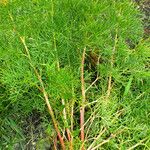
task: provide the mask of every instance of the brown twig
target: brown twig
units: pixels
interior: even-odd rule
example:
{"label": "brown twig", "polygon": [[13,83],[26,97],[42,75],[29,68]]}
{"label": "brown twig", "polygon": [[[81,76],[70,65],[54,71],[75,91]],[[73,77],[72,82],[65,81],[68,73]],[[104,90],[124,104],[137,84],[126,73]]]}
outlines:
{"label": "brown twig", "polygon": [[81,67],[81,84],[82,98],[82,103],[80,109],[80,121],[81,135],[80,133],[82,144],[82,150],[84,150],[84,143],[83,145],[84,141],[84,117],[85,105],[84,107],[86,98],[85,95],[85,90],[84,75],[84,69],[85,55],[86,48],[84,48],[82,56]]}
{"label": "brown twig", "polygon": [[41,85],[41,90],[43,94],[45,101],[46,104],[50,115],[52,119],[54,126],[55,129],[57,133],[62,149],[65,150],[65,146],[64,141],[59,130],[57,121],[56,121],[53,110],[49,102],[49,100],[48,95],[46,91],[41,77],[37,70],[34,66],[32,62],[30,54],[27,46],[25,42],[25,38],[24,37],[20,37],[20,39],[22,43],[24,46],[27,56],[29,60],[29,62],[35,73]]}

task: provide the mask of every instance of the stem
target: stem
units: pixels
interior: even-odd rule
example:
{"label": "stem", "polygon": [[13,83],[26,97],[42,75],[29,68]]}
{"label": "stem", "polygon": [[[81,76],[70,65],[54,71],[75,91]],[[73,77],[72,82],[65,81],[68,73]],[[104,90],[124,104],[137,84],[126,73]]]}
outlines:
{"label": "stem", "polygon": [[20,37],[20,39],[22,43],[23,44],[27,54],[27,56],[29,60],[31,67],[33,68],[36,75],[41,85],[42,92],[47,106],[48,110],[53,122],[55,130],[56,130],[59,140],[61,144],[62,149],[65,150],[65,146],[64,141],[60,133],[58,126],[58,124],[55,118],[53,110],[49,102],[48,95],[46,91],[41,77],[37,70],[34,66],[32,62],[30,54],[27,46],[25,42],[25,38],[24,37]]}
{"label": "stem", "polygon": [[84,48],[83,55],[82,54],[81,69],[81,84],[82,98],[82,102],[80,110],[80,123],[81,133],[80,137],[81,135],[82,146],[82,150],[84,150],[84,118],[85,106],[84,106],[86,98],[85,95],[85,90],[84,75],[84,69],[85,55],[86,48]]}
{"label": "stem", "polygon": [[[59,72],[60,68],[60,67],[58,55],[56,43],[56,39],[55,32],[53,29],[53,36],[54,48],[56,56],[57,62],[57,66]],[[52,19],[51,17],[52,21],[51,19],[53,25],[54,21],[54,4],[53,0],[51,0],[51,5],[52,3],[51,8],[51,15]],[[63,115],[65,124],[67,124],[68,126],[67,119],[66,110],[64,107],[63,111]],[[70,135],[70,131],[67,127],[64,131],[66,130],[68,139],[70,142],[71,138]],[[63,98],[62,101],[62,103],[65,107],[65,102]]]}
{"label": "stem", "polygon": [[[73,125],[74,119],[73,121],[74,109],[74,99],[71,105],[71,132],[73,132]],[[73,136],[71,135],[70,148],[70,150],[73,150]]]}
{"label": "stem", "polygon": [[71,132],[73,132],[73,130],[74,126],[73,128],[74,122],[74,110],[75,98],[74,89],[74,85],[72,83],[72,91],[73,99],[71,101],[71,113],[70,111],[71,115]]}
{"label": "stem", "polygon": [[57,135],[54,139],[53,143],[54,145],[54,150],[57,150]]}
{"label": "stem", "polygon": [[85,93],[97,82],[100,78],[101,77],[97,77],[90,85],[85,91]]}
{"label": "stem", "polygon": [[115,133],[110,135],[106,140],[104,140],[99,144],[93,148],[89,150],[95,150],[99,148],[106,143],[107,143],[113,138],[114,138],[119,134],[125,130],[122,130],[124,129],[120,130],[119,131]]}
{"label": "stem", "polygon": [[[114,64],[114,57],[116,49],[116,46],[118,41],[117,28],[116,30],[115,41],[114,46],[112,51],[111,64],[111,70],[113,68]],[[106,99],[108,99],[110,95],[112,86],[111,82],[112,84],[112,75],[111,73],[108,79],[108,86],[107,95]]]}
{"label": "stem", "polygon": [[127,149],[130,150],[134,149],[140,145],[142,145],[145,140],[147,140],[147,138],[144,139],[140,141],[138,141],[140,142],[136,144],[129,148]]}
{"label": "stem", "polygon": [[102,130],[92,143],[87,150],[91,150],[94,145],[99,138],[105,133],[106,129],[107,128],[103,128]]}
{"label": "stem", "polygon": [[[67,118],[66,109],[64,107],[63,112],[64,121],[65,125],[69,126],[68,125]],[[71,141],[70,131],[68,127],[66,129],[67,136],[69,141]],[[62,104],[65,106],[65,102],[63,98],[62,100]]]}

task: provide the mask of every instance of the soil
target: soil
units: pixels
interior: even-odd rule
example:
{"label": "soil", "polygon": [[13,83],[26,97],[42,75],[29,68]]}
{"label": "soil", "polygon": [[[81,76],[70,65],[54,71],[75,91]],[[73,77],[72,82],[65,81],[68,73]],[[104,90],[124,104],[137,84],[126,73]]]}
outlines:
{"label": "soil", "polygon": [[143,13],[142,17],[144,29],[144,38],[149,38],[150,36],[150,0],[134,0],[139,6],[139,8],[142,12]]}

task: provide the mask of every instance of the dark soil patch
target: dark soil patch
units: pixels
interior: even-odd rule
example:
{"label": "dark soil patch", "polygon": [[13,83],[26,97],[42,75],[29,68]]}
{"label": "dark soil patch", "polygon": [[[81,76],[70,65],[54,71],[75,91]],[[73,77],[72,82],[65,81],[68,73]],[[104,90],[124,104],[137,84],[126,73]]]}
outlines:
{"label": "dark soil patch", "polygon": [[135,2],[139,5],[139,9],[141,10],[143,14],[142,17],[144,29],[144,38],[149,38],[150,36],[150,0],[135,0]]}

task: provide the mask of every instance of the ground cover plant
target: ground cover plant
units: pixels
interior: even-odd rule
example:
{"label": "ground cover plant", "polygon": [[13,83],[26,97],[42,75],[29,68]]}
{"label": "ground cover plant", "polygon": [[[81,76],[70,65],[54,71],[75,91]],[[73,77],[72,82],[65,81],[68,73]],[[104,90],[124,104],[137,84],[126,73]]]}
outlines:
{"label": "ground cover plant", "polygon": [[148,150],[150,147],[150,106],[149,100],[150,74],[149,70],[150,46],[150,40],[148,36],[144,37],[144,31],[141,17],[142,13],[138,9],[137,4],[129,0],[53,0],[49,1],[43,0],[34,0],[26,1],[16,0],[12,1],[4,0],[0,0],[0,33],[1,37],[0,42],[0,81],[1,135],[1,149],[37,149],[42,150],[47,149],[94,150],[101,149],[107,150],[112,149],[127,150],[138,149]]}

